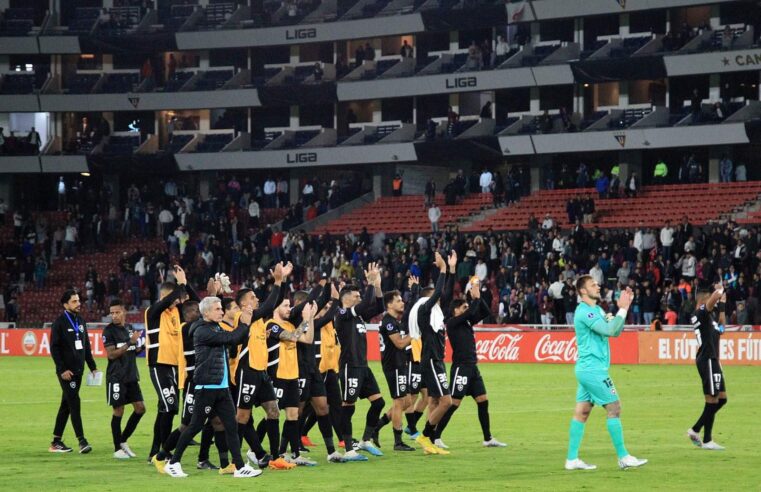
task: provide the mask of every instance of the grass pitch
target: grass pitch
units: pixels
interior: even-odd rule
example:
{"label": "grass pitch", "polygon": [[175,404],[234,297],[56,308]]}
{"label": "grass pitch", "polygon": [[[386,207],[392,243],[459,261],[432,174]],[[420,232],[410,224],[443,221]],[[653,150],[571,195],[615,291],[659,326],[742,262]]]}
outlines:
{"label": "grass pitch", "polygon": [[[452,452],[451,456],[425,456],[421,453],[393,453],[390,425],[380,437],[386,456],[365,463],[327,464],[317,426],[310,435],[318,445],[310,454],[320,466],[286,471],[266,471],[261,477],[246,481],[195,470],[196,447],[189,448],[183,460],[190,477],[182,480],[161,476],[145,462],[156,409],[156,397],[141,360],[142,386],[148,411],[129,444],[140,457],[125,462],[113,459],[110,432],[110,408],[105,405],[105,387],[82,387],[84,432],[95,450],[89,455],[47,453],[60,393],[50,358],[0,357],[0,455],[2,459],[0,490],[200,490],[266,487],[271,490],[440,490],[655,490],[761,490],[758,412],[761,408],[761,368],[725,367],[730,402],[717,416],[713,438],[728,449],[723,452],[703,451],[691,445],[684,433],[702,411],[701,386],[694,366],[614,366],[610,372],[622,399],[626,445],[633,455],[651,460],[641,469],[620,471],[604,423],[604,410],[592,410],[580,456],[600,468],[591,472],[563,470],[569,421],[574,404],[575,382],[571,365],[481,365],[489,394],[493,436],[510,444],[504,449],[484,449],[474,401],[467,399],[452,419],[444,437]],[[360,404],[353,423],[357,435],[363,430],[366,404]],[[69,423],[63,439],[73,448],[76,443]],[[386,396],[388,392],[378,364],[372,366]],[[107,362],[100,358],[98,367],[104,370]],[[217,462],[215,447],[211,449],[212,461]]]}

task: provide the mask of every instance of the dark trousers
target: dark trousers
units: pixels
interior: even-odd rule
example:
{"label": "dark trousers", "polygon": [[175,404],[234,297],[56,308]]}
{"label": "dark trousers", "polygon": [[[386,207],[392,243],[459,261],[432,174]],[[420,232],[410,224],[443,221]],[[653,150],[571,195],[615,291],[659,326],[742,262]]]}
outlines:
{"label": "dark trousers", "polygon": [[228,388],[222,389],[196,389],[193,415],[190,424],[181,434],[172,458],[172,463],[180,462],[182,455],[190,442],[202,429],[206,419],[215,416],[219,417],[224,427],[225,437],[232,457],[232,461],[239,470],[244,466],[240,451],[240,442],[237,432],[236,409]]}
{"label": "dark trousers", "polygon": [[80,408],[80,403],[79,392],[83,375],[79,374],[72,377],[70,381],[66,381],[57,376],[62,389],[62,396],[61,401],[56,419],[53,433],[54,437],[62,437],[67,422],[70,416],[75,435],[79,439],[84,438]]}

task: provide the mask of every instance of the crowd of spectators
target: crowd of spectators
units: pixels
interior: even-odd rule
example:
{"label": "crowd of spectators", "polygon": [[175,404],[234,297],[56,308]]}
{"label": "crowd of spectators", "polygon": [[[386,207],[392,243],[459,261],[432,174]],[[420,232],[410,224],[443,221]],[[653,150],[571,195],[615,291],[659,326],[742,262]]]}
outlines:
{"label": "crowd of spectators", "polygon": [[4,128],[0,127],[0,155],[9,155],[13,156],[26,155],[35,155],[39,154],[41,146],[41,139],[40,134],[36,131],[35,127],[31,127],[27,134],[23,136],[17,136],[15,131],[10,131],[9,135],[6,135]]}

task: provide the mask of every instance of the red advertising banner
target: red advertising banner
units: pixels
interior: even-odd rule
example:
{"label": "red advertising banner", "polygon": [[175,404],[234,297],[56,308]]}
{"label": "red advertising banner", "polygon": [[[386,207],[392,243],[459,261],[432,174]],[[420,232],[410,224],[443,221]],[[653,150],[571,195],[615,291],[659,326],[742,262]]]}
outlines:
{"label": "red advertising banner", "polygon": [[[476,349],[479,362],[510,363],[575,363],[577,356],[576,338],[574,332],[533,331],[529,332],[507,331],[477,331],[476,336]],[[638,364],[638,341],[636,332],[625,332],[619,337],[610,339],[611,345],[611,363],[616,364]],[[380,360],[378,332],[367,332],[368,360]],[[451,361],[451,348],[447,343],[446,362]]]}
{"label": "red advertising banner", "polygon": [[[24,355],[31,356],[50,356],[50,330],[36,329],[0,329],[0,356],[20,356]],[[93,356],[98,357],[105,357],[106,355],[102,341],[102,330],[96,329],[88,330],[88,336]]]}
{"label": "red advertising banner", "polygon": [[[639,336],[639,362],[643,364],[694,364],[697,349],[697,341],[693,332],[641,332]],[[723,365],[761,365],[761,332],[726,332],[721,336],[719,350],[719,359]]]}

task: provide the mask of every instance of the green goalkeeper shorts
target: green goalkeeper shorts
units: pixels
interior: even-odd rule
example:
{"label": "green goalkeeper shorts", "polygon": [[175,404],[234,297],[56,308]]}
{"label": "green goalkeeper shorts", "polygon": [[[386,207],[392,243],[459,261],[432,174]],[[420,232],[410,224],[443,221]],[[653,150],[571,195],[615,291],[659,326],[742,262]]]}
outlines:
{"label": "green goalkeeper shorts", "polygon": [[597,405],[603,406],[618,401],[619,398],[614,385],[607,371],[577,371],[575,372],[578,383],[576,398],[576,402],[590,402]]}

